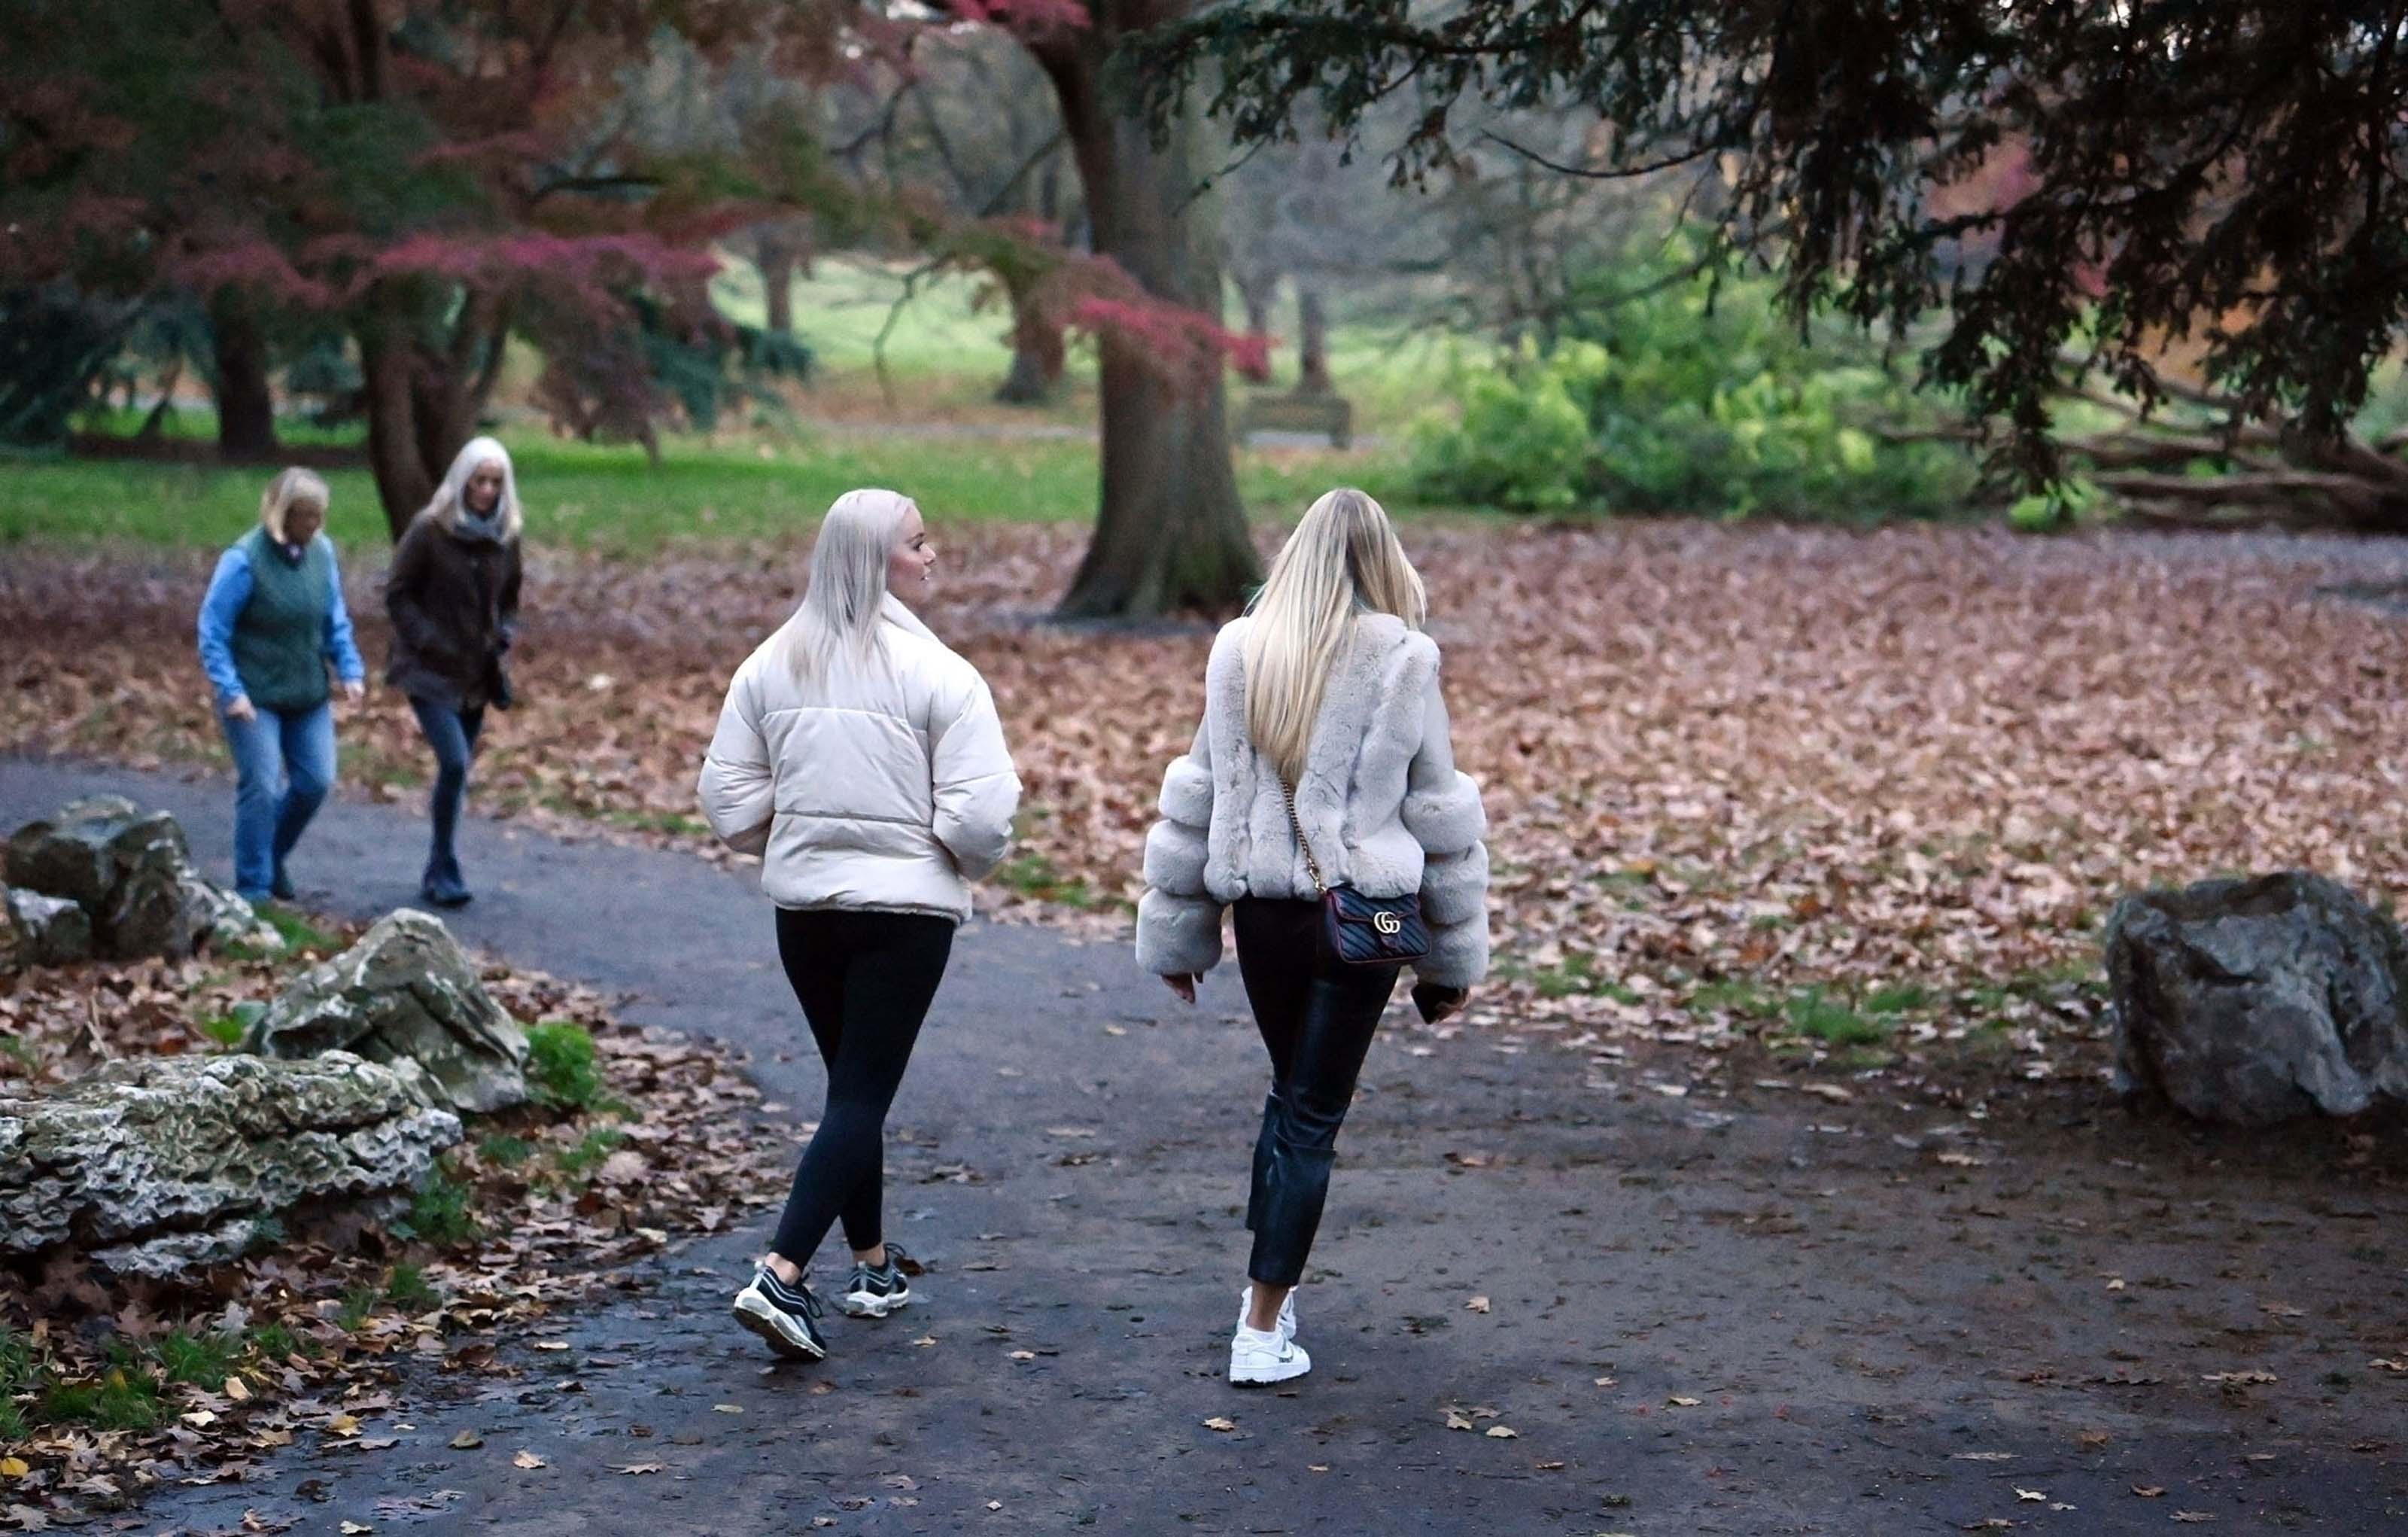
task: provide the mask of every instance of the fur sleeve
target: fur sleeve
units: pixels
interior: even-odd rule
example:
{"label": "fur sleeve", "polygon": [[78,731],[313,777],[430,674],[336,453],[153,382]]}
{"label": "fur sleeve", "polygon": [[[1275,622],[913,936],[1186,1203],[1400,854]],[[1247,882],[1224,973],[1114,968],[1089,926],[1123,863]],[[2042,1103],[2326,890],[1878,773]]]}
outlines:
{"label": "fur sleeve", "polygon": [[1159,801],[1161,817],[1149,831],[1144,845],[1143,874],[1147,888],[1139,905],[1137,959],[1144,970],[1157,975],[1199,975],[1216,966],[1221,955],[1222,910],[1206,890],[1204,875],[1213,797],[1209,722],[1199,726],[1189,753],[1173,760],[1166,772]]}
{"label": "fur sleeve", "polygon": [[1424,849],[1425,862],[1420,892],[1426,921],[1431,929],[1432,948],[1414,970],[1421,980],[1444,986],[1470,986],[1484,977],[1489,955],[1486,898],[1489,872],[1484,809],[1477,782],[1454,768],[1448,718],[1435,670],[1426,695],[1422,742],[1412,767],[1400,820]]}

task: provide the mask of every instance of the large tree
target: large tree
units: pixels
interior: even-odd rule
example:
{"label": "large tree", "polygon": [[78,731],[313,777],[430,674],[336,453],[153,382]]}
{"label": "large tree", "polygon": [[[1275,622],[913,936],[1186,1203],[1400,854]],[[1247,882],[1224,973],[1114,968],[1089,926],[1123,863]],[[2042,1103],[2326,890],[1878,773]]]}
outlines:
{"label": "large tree", "polygon": [[[1100,332],[1101,489],[1096,534],[1060,609],[1069,618],[1128,618],[1181,610],[1227,610],[1260,578],[1260,567],[1237,491],[1226,418],[1224,357],[1217,345],[1193,348],[1191,367],[1167,370],[1154,353],[1168,340],[1139,323]],[[1146,295],[1197,315],[1217,333],[1223,302],[1217,231],[1197,161],[1199,127],[1192,114],[1173,108],[1154,125],[1111,65],[1126,39],[1184,15],[1186,0],[1091,0],[1086,24],[1034,28],[1023,36],[1053,82],[1084,191],[1095,253],[1124,270]]]}
{"label": "large tree", "polygon": [[[1595,114],[1603,130],[1591,154],[1546,163],[1555,174],[1606,178],[1686,167],[1715,193],[1711,217],[1726,242],[1776,265],[1791,302],[1899,329],[1937,311],[1946,322],[1925,355],[1927,374],[1999,428],[2014,467],[2042,479],[2060,471],[2052,418],[2066,391],[2094,374],[2145,408],[2166,398],[2169,354],[2202,370],[2224,443],[2255,429],[2288,445],[2307,474],[2347,467],[2346,426],[2407,319],[2408,7],[2314,0],[2137,0],[2113,7],[2037,0],[1678,0],[1649,6],[1585,0],[1468,0],[1441,10],[1401,0],[1239,0],[1178,22],[1145,39],[1145,79],[1162,122],[1182,124],[1197,83],[1240,142],[1284,138],[1308,100],[1345,136],[1399,93],[1418,107],[1411,132],[1378,146],[1404,180],[1446,165],[1464,150],[1467,104],[1553,105]],[[1966,199],[1949,193],[1992,173],[2002,149],[2024,157],[2013,196]]]}

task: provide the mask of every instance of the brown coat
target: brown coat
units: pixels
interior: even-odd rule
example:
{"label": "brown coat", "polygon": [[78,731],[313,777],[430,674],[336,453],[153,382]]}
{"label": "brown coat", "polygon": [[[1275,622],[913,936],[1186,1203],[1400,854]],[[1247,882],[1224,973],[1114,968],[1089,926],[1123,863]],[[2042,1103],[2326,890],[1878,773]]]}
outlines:
{"label": "brown coat", "polygon": [[497,543],[463,538],[430,512],[422,512],[409,525],[395,550],[383,592],[393,632],[386,682],[408,696],[471,710],[494,703],[508,709],[508,685],[502,661],[515,632],[521,584],[521,548],[515,537]]}

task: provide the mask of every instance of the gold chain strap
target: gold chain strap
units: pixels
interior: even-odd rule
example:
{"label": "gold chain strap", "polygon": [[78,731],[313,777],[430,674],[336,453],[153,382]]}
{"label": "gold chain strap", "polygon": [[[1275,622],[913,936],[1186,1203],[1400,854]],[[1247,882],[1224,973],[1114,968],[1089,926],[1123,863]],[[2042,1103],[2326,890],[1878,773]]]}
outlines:
{"label": "gold chain strap", "polygon": [[1329,888],[1324,879],[1302,826],[1297,808],[1294,791],[1283,776],[1282,783],[1286,811],[1311,877],[1318,892],[1326,896]]}

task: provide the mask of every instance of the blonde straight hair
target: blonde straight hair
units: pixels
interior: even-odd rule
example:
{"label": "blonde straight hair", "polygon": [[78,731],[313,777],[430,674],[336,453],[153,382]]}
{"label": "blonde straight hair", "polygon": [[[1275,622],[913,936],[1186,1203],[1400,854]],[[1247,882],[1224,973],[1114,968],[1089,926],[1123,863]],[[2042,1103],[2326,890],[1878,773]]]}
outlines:
{"label": "blonde straight hair", "polygon": [[322,515],[330,506],[330,491],[323,478],[308,468],[295,467],[283,469],[270,481],[263,496],[260,517],[263,526],[279,544],[289,544],[285,532],[287,512],[295,505],[314,505]]}
{"label": "blonde straight hair", "polygon": [[866,668],[883,656],[881,617],[887,594],[887,571],[897,532],[915,505],[910,498],[890,490],[865,487],[845,493],[831,505],[814,540],[805,597],[782,630],[786,656],[797,678],[814,683],[825,679],[831,662],[842,657]]}
{"label": "blonde straight hair", "polygon": [[1391,613],[1417,630],[1426,619],[1426,593],[1380,504],[1360,490],[1343,486],[1326,493],[1312,504],[1276,558],[1266,582],[1248,607],[1252,619],[1243,639],[1248,736],[1290,787],[1300,783],[1326,686],[1361,612]]}

